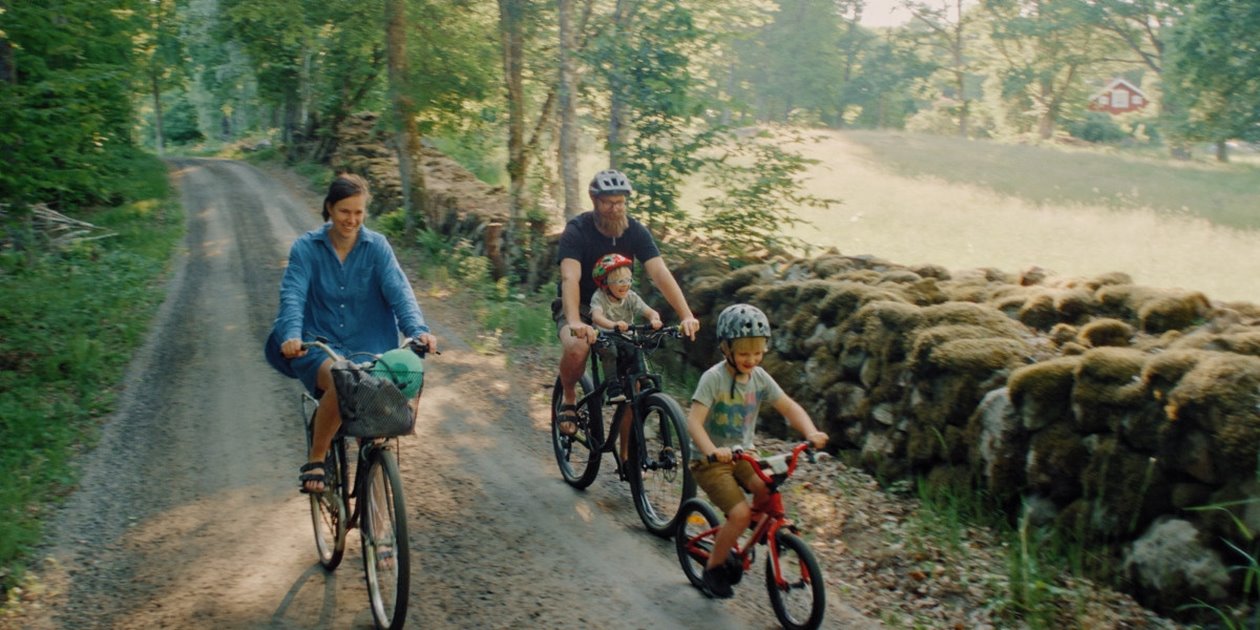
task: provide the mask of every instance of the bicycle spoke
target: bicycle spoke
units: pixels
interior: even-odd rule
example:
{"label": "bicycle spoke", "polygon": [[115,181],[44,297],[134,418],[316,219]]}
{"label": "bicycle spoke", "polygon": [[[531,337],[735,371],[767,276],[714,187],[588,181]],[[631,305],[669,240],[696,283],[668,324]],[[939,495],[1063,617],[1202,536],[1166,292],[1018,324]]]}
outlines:
{"label": "bicycle spoke", "polygon": [[365,574],[373,616],[380,628],[400,628],[406,615],[410,581],[408,540],[401,482],[393,456],[387,450],[370,455],[374,461],[369,467],[365,488],[361,528]]}
{"label": "bicycle spoke", "polygon": [[664,537],[672,536],[679,508],[684,501],[694,495],[694,483],[685,464],[687,444],[682,410],[673,399],[661,393],[651,393],[645,404],[640,432],[642,443],[637,450],[642,458],[638,463],[638,480],[635,494],[636,508],[649,531]]}
{"label": "bicycle spoke", "polygon": [[716,513],[707,503],[700,499],[691,499],[684,503],[679,512],[677,528],[674,537],[677,555],[685,575],[692,584],[698,588],[703,588],[703,572],[712,548],[714,534],[719,523]]}
{"label": "bicycle spoke", "polygon": [[[778,557],[776,563],[773,554],[768,554],[766,565],[766,586],[776,615],[784,627],[792,630],[817,628],[821,623],[825,608],[825,587],[821,570],[813,553],[803,540],[790,533],[780,531],[778,535]],[[776,564],[784,584],[779,584],[775,577]]]}
{"label": "bicycle spoke", "polygon": [[[557,464],[566,483],[576,488],[584,488],[590,485],[598,473],[600,453],[598,448],[600,424],[601,420],[598,404],[592,401],[578,405],[576,431],[572,436],[561,433],[560,408],[563,402],[561,385],[558,378],[553,386],[551,434],[553,449]],[[592,389],[589,377],[583,376],[575,386],[577,390],[577,400],[581,401]]]}

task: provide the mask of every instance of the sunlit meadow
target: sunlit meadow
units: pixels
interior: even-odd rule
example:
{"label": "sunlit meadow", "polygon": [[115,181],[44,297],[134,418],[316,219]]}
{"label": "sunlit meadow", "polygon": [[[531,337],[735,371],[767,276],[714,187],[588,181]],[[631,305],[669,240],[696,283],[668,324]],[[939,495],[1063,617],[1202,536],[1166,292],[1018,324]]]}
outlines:
{"label": "sunlit meadow", "polygon": [[[1112,271],[1128,272],[1139,284],[1197,290],[1218,301],[1257,301],[1260,297],[1260,231],[1248,224],[1260,225],[1260,167],[1242,160],[1224,166],[1208,162],[1175,163],[1164,159],[1046,147],[1026,146],[885,132],[810,132],[811,141],[791,145],[818,162],[805,176],[811,194],[843,201],[827,210],[803,208],[797,212],[812,224],[793,227],[792,234],[818,247],[834,247],[849,255],[870,254],[900,264],[934,263],[954,270],[986,266],[1014,272],[1040,265],[1062,276],[1088,277]],[[690,208],[701,193],[691,188],[686,196]]]}

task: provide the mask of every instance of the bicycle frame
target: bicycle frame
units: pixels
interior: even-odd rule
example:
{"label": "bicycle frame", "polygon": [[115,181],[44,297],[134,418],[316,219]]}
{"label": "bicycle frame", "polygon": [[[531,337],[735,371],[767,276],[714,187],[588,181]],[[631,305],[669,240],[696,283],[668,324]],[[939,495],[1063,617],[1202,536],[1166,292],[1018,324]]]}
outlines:
{"label": "bicycle frame", "polygon": [[[751,505],[752,517],[750,528],[754,531],[742,548],[736,545],[735,552],[740,559],[744,571],[750,570],[753,559],[752,551],[757,544],[766,544],[769,550],[776,584],[781,588],[787,585],[780,566],[777,533],[785,527],[796,534],[797,528],[787,516],[779,486],[794,474],[800,455],[811,448],[808,443],[801,443],[794,447],[787,459],[787,471],[780,476],[767,474],[762,467],[762,460],[741,450],[734,452],[735,459],[749,462],[757,475],[767,486],[769,494],[764,503]],[[707,530],[688,542],[691,546],[698,541],[715,537],[721,526]],[[698,551],[698,555],[708,558],[707,552]],[[809,455],[812,461],[812,450]]]}
{"label": "bicycle frame", "polygon": [[[343,479],[338,479],[336,483],[338,493],[342,495],[347,508],[351,511],[346,520],[347,532],[357,526],[361,504],[357,499],[361,494],[364,473],[373,453],[376,449],[397,451],[397,438],[384,438],[362,439],[346,435],[341,429],[334,435],[330,448],[335,451],[334,456],[339,458],[339,469],[343,471]],[[318,405],[318,400],[306,392],[301,392],[305,422],[313,422],[312,413],[306,410],[306,405]],[[347,467],[349,448],[348,444],[352,440],[357,440],[357,452],[353,475]]]}
{"label": "bicycle frame", "polygon": [[[410,563],[405,500],[397,461],[398,437],[356,437],[348,433],[344,423],[331,438],[324,466],[325,490],[320,493],[310,493],[311,514],[321,566],[333,571],[342,561],[348,531],[358,527],[363,538],[362,555],[370,608],[376,627],[397,630],[405,623],[410,584]],[[303,343],[303,348],[318,347],[334,361],[342,360],[322,339]],[[306,427],[308,449],[312,447],[317,411],[311,411]],[[355,440],[357,451],[354,472],[349,471],[348,453],[351,437]],[[424,356],[425,349],[409,338],[403,345]],[[318,400],[303,392],[303,412],[308,401],[318,405]],[[355,367],[367,368],[370,362]]]}
{"label": "bicycle frame", "polygon": [[[662,391],[660,375],[647,372],[644,346],[652,335],[679,337],[681,333],[676,326],[656,330],[647,325],[632,326],[628,332],[600,332],[595,346],[629,350],[633,353],[627,369],[615,376],[623,379],[629,387],[626,401],[617,403],[603,444],[594,450],[601,453],[612,453],[619,466],[625,463],[614,445],[627,415],[625,411],[629,406],[631,427],[641,427],[643,420],[638,402],[654,393]],[[579,399],[578,406],[586,405],[593,398],[601,402],[610,382],[602,372],[602,363],[597,352],[591,352],[589,357],[591,378],[595,384],[593,391]],[[644,458],[645,453],[639,452],[634,455],[640,460]],[[642,440],[636,440],[642,450]],[[625,364],[619,359],[619,366]]]}

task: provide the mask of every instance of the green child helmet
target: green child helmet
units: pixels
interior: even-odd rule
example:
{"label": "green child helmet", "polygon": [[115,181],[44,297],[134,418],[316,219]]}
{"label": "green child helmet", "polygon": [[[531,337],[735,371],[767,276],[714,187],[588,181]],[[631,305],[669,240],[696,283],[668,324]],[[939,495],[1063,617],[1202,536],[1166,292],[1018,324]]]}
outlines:
{"label": "green child helmet", "polygon": [[405,348],[399,348],[388,351],[381,356],[372,367],[371,372],[375,377],[391,380],[407,398],[413,398],[419,394],[423,386],[424,376],[423,360],[412,350]]}

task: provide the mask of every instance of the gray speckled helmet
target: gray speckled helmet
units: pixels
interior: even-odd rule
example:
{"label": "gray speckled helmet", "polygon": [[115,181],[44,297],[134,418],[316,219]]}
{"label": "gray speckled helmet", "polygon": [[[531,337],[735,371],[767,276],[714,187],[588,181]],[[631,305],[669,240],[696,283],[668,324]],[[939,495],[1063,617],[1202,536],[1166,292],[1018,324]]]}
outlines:
{"label": "gray speckled helmet", "polygon": [[719,341],[730,341],[737,338],[754,337],[764,337],[768,339],[771,335],[771,329],[767,317],[761,310],[754,306],[742,303],[729,306],[720,313],[717,320],[716,333]]}
{"label": "gray speckled helmet", "polygon": [[628,197],[632,194],[633,190],[628,178],[620,171],[613,169],[609,169],[598,172],[589,183],[589,192],[592,197],[598,197],[613,194],[624,195]]}

